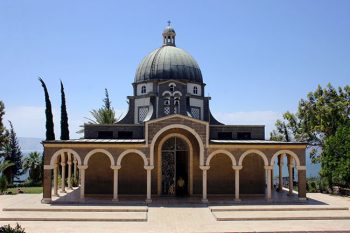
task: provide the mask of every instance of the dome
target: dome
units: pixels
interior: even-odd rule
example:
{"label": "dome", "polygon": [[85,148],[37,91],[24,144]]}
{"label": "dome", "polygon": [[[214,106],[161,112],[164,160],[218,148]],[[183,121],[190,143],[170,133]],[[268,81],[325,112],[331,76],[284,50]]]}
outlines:
{"label": "dome", "polygon": [[194,82],[203,83],[201,71],[197,63],[190,54],[185,51],[184,50],[171,45],[163,45],[162,47],[155,50],[145,57],[141,62],[138,67],[135,77],[135,83],[154,80],[167,80],[171,79],[176,80],[184,80]]}

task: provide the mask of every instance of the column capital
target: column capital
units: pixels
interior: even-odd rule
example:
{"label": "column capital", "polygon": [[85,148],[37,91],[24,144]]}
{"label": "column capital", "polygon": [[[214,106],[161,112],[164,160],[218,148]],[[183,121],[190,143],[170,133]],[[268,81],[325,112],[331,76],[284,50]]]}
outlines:
{"label": "column capital", "polygon": [[264,169],[267,170],[273,170],[273,166],[264,166]]}
{"label": "column capital", "polygon": [[78,168],[84,170],[88,168],[88,166],[86,165],[78,165]]}
{"label": "column capital", "polygon": [[236,170],[240,170],[244,167],[242,166],[235,165],[231,167],[233,168],[231,169]]}
{"label": "column capital", "polygon": [[61,162],[61,166],[65,166],[66,164],[67,163]]}
{"label": "column capital", "polygon": [[72,165],[72,162],[67,162],[67,165]]}
{"label": "column capital", "polygon": [[119,165],[112,165],[110,168],[114,170],[118,170],[122,167]]}
{"label": "column capital", "polygon": [[153,170],[154,168],[154,166],[144,166],[144,169],[147,170]]}
{"label": "column capital", "polygon": [[210,166],[200,166],[200,169],[203,170],[209,170],[210,168]]}
{"label": "column capital", "polygon": [[306,166],[296,166],[297,170],[306,170]]}

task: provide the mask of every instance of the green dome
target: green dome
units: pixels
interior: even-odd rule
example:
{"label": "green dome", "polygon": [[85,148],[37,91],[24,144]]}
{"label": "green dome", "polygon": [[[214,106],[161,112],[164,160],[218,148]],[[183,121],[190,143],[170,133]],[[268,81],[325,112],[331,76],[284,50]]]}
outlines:
{"label": "green dome", "polygon": [[202,83],[203,81],[201,71],[197,63],[190,54],[183,50],[174,46],[169,46],[165,45],[160,48],[156,49],[144,58],[139,65],[135,77],[135,83],[147,81],[158,80],[184,80],[193,82]]}

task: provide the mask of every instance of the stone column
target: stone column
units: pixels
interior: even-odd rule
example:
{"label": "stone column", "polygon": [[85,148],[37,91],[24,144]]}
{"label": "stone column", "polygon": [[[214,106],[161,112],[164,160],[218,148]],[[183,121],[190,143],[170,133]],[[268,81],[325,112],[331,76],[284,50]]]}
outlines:
{"label": "stone column", "polygon": [[78,166],[79,170],[80,178],[80,184],[81,182],[80,189],[80,199],[83,201],[85,197],[85,170],[86,170],[88,166],[86,165],[84,166]]}
{"label": "stone column", "polygon": [[271,188],[271,175],[273,167],[274,166],[264,166],[264,167],[267,172],[267,187],[266,198],[269,202],[270,201],[272,197]]}
{"label": "stone column", "polygon": [[73,176],[75,180],[77,177],[77,160],[78,159],[74,158],[73,163],[74,164],[73,171]]}
{"label": "stone column", "polygon": [[279,174],[279,184],[278,188],[279,192],[282,192],[283,186],[283,175],[282,170],[283,172],[282,168],[283,170],[283,155],[279,155],[278,158]]}
{"label": "stone column", "polygon": [[53,180],[54,186],[54,196],[58,196],[58,166],[57,161],[54,166],[54,176]]}
{"label": "stone column", "polygon": [[306,166],[297,166],[298,174],[298,196],[299,200],[305,201],[306,199]]}
{"label": "stone column", "polygon": [[150,203],[152,202],[151,195],[151,172],[154,167],[155,166],[145,166],[144,168],[146,169],[147,173],[147,196],[146,203]]}
{"label": "stone column", "polygon": [[234,168],[235,174],[235,201],[239,202],[240,200],[239,196],[240,192],[239,190],[240,184],[239,179],[240,181],[239,176],[239,172],[242,168],[242,166],[232,166],[233,170]]}
{"label": "stone column", "polygon": [[202,202],[206,203],[208,202],[207,195],[207,170],[211,169],[210,168],[210,166],[200,166],[200,170],[201,169],[203,173],[201,174],[203,174],[202,181],[202,191],[203,189],[202,198]]}
{"label": "stone column", "polygon": [[122,166],[111,166],[111,170],[112,168],[114,173],[113,186],[113,201],[117,202],[119,201],[118,196],[118,172],[121,167]]}
{"label": "stone column", "polygon": [[293,193],[293,157],[289,155],[288,156],[288,164],[289,180],[289,193],[287,194],[292,195]]}
{"label": "stone column", "polygon": [[65,168],[66,164],[65,163],[61,163],[62,170],[61,185],[61,191],[59,192],[63,193],[66,193],[65,186]]}
{"label": "stone column", "polygon": [[52,169],[55,167],[48,165],[44,165],[44,172],[43,189],[43,199],[40,201],[43,203],[51,203],[51,196],[52,188],[51,186],[52,182],[51,177],[52,179]]}
{"label": "stone column", "polygon": [[71,175],[72,169],[71,155],[72,154],[68,153],[68,163],[67,161],[68,167],[68,179],[67,177],[68,181],[68,189],[72,189]]}

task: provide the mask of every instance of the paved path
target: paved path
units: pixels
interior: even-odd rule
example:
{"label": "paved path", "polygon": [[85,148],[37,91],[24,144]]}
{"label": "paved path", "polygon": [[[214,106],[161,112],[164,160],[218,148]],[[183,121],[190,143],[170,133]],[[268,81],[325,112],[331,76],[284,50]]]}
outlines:
{"label": "paved path", "polygon": [[[212,213],[208,207],[198,205],[196,206],[151,206],[148,209],[148,222],[65,222],[47,221],[49,222],[27,221],[19,222],[26,230],[29,233],[45,233],[68,232],[72,233],[79,232],[90,233],[107,232],[141,232],[145,233],[150,232],[296,232],[327,231],[350,232],[350,220],[306,220],[270,221],[228,221],[220,222],[215,220]],[[41,207],[46,206],[38,203],[41,195],[16,195],[14,196],[0,196],[0,217],[9,213],[4,213],[1,209],[12,207]],[[308,197],[319,203],[323,203],[327,206],[350,207],[350,198],[346,197],[340,197],[322,194],[308,194]],[[17,222],[0,222],[0,226],[9,223],[13,225]],[[64,212],[57,212],[58,217],[65,214]],[[72,208],[68,206],[60,206],[60,208]],[[249,207],[253,208],[258,206],[251,205]],[[102,208],[114,208],[104,206]],[[81,208],[81,205],[76,208]],[[98,206],[93,208],[99,208]]]}

